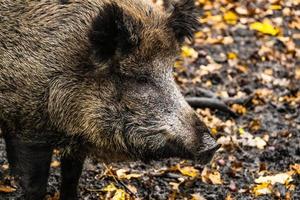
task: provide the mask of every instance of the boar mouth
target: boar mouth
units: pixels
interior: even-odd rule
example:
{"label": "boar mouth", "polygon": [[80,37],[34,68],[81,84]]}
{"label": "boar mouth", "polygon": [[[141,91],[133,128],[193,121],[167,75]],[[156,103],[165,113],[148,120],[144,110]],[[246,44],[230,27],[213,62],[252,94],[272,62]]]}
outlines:
{"label": "boar mouth", "polygon": [[173,143],[170,143],[161,149],[157,152],[150,155],[151,154],[146,155],[142,160],[143,162],[148,163],[153,160],[160,160],[168,158],[176,158],[192,160],[199,164],[204,165],[210,162],[213,158],[215,153],[221,146],[220,144],[216,144],[212,147],[208,149],[197,152],[196,154],[192,152],[183,146],[177,144],[177,145]]}
{"label": "boar mouth", "polygon": [[161,160],[169,158],[177,158],[184,159],[193,160],[198,163],[203,165],[209,163],[212,159],[215,153],[220,147],[222,145],[216,144],[212,147],[208,149],[200,151],[196,153],[191,151],[184,147],[184,145],[178,145],[178,142],[168,142],[164,147],[157,149],[157,151],[149,153],[149,152],[145,154],[142,158],[140,158],[142,162],[149,163],[155,160]]}

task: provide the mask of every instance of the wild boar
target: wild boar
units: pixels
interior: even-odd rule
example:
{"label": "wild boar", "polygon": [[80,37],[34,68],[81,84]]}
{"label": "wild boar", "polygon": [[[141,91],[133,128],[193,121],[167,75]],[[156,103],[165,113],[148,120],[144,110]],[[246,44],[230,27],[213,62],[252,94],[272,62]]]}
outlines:
{"label": "wild boar", "polygon": [[146,0],[71,0],[67,1],[9,0],[0,0],[0,123],[6,144],[7,156],[12,173],[19,177],[24,191],[24,198],[29,200],[44,199],[53,148],[60,148],[62,152],[61,165],[62,179],[60,199],[77,199],[77,186],[85,157],[92,155],[105,161],[141,160],[145,161],[173,157],[192,159],[204,163],[208,162],[219,147],[207,128],[181,94],[172,76],[172,66],[184,38],[191,37],[198,24],[193,0],[167,1],[168,9],[162,10]]}

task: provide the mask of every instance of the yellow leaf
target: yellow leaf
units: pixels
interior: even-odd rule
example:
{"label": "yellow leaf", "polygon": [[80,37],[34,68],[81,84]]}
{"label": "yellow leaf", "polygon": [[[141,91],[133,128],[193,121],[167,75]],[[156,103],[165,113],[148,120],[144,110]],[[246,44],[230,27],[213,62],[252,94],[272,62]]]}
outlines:
{"label": "yellow leaf", "polygon": [[258,31],[265,34],[269,34],[274,36],[278,34],[279,32],[279,28],[272,26],[269,22],[265,21],[263,23],[259,22],[255,22],[250,24],[250,28],[254,30]]}
{"label": "yellow leaf", "polygon": [[113,200],[125,200],[126,198],[126,192],[124,190],[118,189],[117,189],[112,199]]}
{"label": "yellow leaf", "polygon": [[184,45],[181,49],[182,50],[181,55],[183,58],[187,58],[186,57],[195,59],[199,56],[198,55],[197,51],[196,51],[192,48],[188,46]]}
{"label": "yellow leaf", "polygon": [[195,177],[199,175],[199,171],[193,167],[191,166],[182,167],[182,169],[178,164],[177,168],[181,173],[181,174],[192,177]]}
{"label": "yellow leaf", "polygon": [[204,38],[205,37],[205,33],[200,31],[199,31],[195,33],[195,38]]}
{"label": "yellow leaf", "polygon": [[270,184],[268,183],[264,183],[260,184],[254,187],[253,190],[253,191],[256,197],[257,196],[266,194],[270,194],[271,193]]}
{"label": "yellow leaf", "polygon": [[218,132],[216,128],[211,128],[211,133],[212,135],[216,135]]}
{"label": "yellow leaf", "polygon": [[270,8],[272,10],[281,10],[282,8],[282,6],[280,5],[271,5]]}
{"label": "yellow leaf", "polygon": [[235,13],[231,11],[226,11],[228,12],[225,12],[223,17],[227,24],[235,25],[236,24],[238,19],[238,15]]}
{"label": "yellow leaf", "polygon": [[236,54],[233,52],[229,52],[227,55],[228,59],[236,59],[237,58],[237,54]]}
{"label": "yellow leaf", "polygon": [[106,187],[101,190],[107,192],[112,192],[117,190],[116,186],[112,183],[110,183],[110,184],[106,186]]}
{"label": "yellow leaf", "polygon": [[244,129],[240,127],[239,130],[240,135],[244,135],[246,133]]}
{"label": "yellow leaf", "polygon": [[212,183],[213,184],[222,184],[221,175],[219,172],[215,171],[214,171],[208,175],[208,177]]}
{"label": "yellow leaf", "polygon": [[15,191],[16,191],[16,189],[10,186],[2,185],[0,185],[0,194],[1,192],[4,193],[11,193]]}

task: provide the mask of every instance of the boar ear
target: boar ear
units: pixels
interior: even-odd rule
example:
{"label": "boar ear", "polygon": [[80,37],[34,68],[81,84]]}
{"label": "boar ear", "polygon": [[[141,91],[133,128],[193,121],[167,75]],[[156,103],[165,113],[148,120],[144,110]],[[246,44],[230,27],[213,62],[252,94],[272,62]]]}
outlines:
{"label": "boar ear", "polygon": [[175,34],[175,36],[179,42],[183,42],[186,36],[189,40],[193,37],[193,33],[197,30],[200,24],[197,18],[198,18],[198,14],[196,9],[194,0],[164,0],[164,6],[167,12],[171,12],[167,22],[168,26],[172,28]]}
{"label": "boar ear", "polygon": [[135,19],[129,15],[121,8],[115,3],[114,3],[104,5],[104,6],[97,17],[94,21],[92,26],[92,30],[89,37],[91,45],[92,55],[101,61],[115,58],[117,56],[123,55],[131,52],[134,48],[138,46],[139,40],[139,32],[141,24]]}

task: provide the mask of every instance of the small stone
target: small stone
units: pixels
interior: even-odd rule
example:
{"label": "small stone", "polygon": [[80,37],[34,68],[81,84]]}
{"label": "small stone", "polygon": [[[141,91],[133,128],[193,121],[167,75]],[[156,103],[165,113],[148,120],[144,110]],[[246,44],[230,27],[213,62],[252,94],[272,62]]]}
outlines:
{"label": "small stone", "polygon": [[224,159],[219,159],[217,162],[219,165],[224,166],[226,163]]}
{"label": "small stone", "polygon": [[237,187],[234,181],[230,181],[229,189],[233,192],[236,192],[237,191]]}

